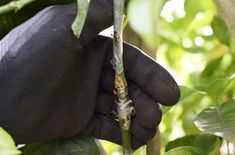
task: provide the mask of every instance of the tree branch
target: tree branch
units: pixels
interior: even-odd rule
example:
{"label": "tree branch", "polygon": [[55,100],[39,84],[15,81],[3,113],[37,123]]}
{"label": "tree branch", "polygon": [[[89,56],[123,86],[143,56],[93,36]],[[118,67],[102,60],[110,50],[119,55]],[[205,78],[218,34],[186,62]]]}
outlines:
{"label": "tree branch", "polygon": [[233,0],[214,0],[214,2],[217,8],[219,13],[222,17],[229,29],[233,36],[235,36],[235,1]]}
{"label": "tree branch", "polygon": [[17,11],[19,10],[28,4],[36,0],[19,0],[17,1],[12,1],[8,3],[7,4],[0,7],[0,15],[4,13],[6,13],[10,11]]}
{"label": "tree branch", "polygon": [[132,152],[131,147],[130,124],[131,122],[131,116],[133,108],[130,104],[132,102],[129,98],[128,93],[127,82],[125,78],[123,64],[123,38],[122,36],[123,32],[124,10],[124,0],[114,0],[114,29],[113,48],[114,56],[112,62],[116,75],[115,78],[115,89],[117,96],[117,109],[120,127],[121,128],[123,147],[123,154],[126,155],[131,155]]}

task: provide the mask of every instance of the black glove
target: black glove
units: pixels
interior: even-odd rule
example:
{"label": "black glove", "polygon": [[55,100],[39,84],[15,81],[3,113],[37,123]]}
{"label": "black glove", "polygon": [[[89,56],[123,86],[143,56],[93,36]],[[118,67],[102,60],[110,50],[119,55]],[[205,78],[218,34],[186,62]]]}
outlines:
{"label": "black glove", "polygon": [[[117,122],[106,114],[115,109],[114,96],[113,94],[114,72],[110,63],[112,56],[112,39],[100,36],[96,36],[99,32],[112,24],[112,1],[108,0],[92,0],[90,4],[89,12],[85,26],[80,39],[76,39],[73,34],[71,29],[71,25],[75,17],[76,5],[56,6],[45,9],[22,25],[13,30],[1,40],[0,45],[0,126],[10,132],[17,143],[25,143],[40,142],[63,137],[68,137],[76,135],[88,135],[103,139],[109,140],[116,143],[121,144],[120,130]],[[160,121],[162,113],[157,103],[159,102],[165,105],[173,105],[179,100],[179,90],[177,85],[169,73],[162,67],[135,48],[126,44],[124,46],[124,61],[125,71],[129,86],[130,97],[133,101],[134,106],[136,113],[132,120],[132,135],[133,149],[142,145],[155,134],[156,128]]]}

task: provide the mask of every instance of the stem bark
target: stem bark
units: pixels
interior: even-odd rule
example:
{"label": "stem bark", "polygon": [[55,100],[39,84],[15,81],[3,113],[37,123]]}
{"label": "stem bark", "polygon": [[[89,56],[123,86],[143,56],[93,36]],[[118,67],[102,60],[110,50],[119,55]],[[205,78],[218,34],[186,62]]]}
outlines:
{"label": "stem bark", "polygon": [[131,104],[131,100],[129,98],[128,93],[127,82],[125,78],[123,63],[123,35],[122,37],[123,32],[124,12],[124,0],[114,0],[114,28],[113,49],[113,58],[112,63],[116,74],[115,77],[115,91],[117,95],[117,109],[120,127],[122,136],[123,152],[124,155],[132,155],[131,142],[130,130],[131,116],[133,108],[130,104]]}
{"label": "stem bark", "polygon": [[229,29],[233,36],[235,36],[235,22],[234,24],[235,16],[235,1],[233,0],[213,0],[218,10],[218,12],[222,17]]}

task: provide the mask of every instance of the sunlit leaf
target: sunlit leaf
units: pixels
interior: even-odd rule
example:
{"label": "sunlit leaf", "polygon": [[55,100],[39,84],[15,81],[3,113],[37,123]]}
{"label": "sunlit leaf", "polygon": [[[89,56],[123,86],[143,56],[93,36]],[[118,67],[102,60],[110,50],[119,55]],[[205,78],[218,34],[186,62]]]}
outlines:
{"label": "sunlit leaf", "polygon": [[14,142],[11,136],[4,130],[0,127],[0,155],[9,155],[18,154],[22,153],[18,150],[17,150]]}
{"label": "sunlit leaf", "polygon": [[183,117],[189,113],[192,113],[196,111],[193,111],[198,109],[195,107],[198,107],[200,102],[207,94],[205,92],[194,89],[187,87],[181,87],[183,86],[180,87],[182,92],[182,96],[179,102],[180,103],[178,104],[183,106],[183,110],[180,116],[179,115],[179,119],[185,118]]}
{"label": "sunlit leaf", "polygon": [[168,50],[165,54],[166,57],[170,66],[176,68],[180,68],[181,66],[182,65],[178,62],[173,60],[177,59],[180,60],[183,56],[184,55],[184,51],[181,47],[177,46],[171,45]]}
{"label": "sunlit leaf", "polygon": [[[197,114],[197,112],[193,112],[195,111],[191,112],[189,111],[187,114],[186,113],[182,119],[182,127],[186,135],[199,134],[200,134],[200,130],[194,125],[193,121],[195,118]],[[202,108],[197,108],[198,110]]]}
{"label": "sunlit leaf", "polygon": [[169,112],[173,107],[171,106],[162,106],[161,110],[162,108],[162,113],[165,114]]}
{"label": "sunlit leaf", "polygon": [[207,133],[219,136],[224,138],[231,142],[235,142],[235,100],[231,100],[223,104],[218,107],[210,107],[205,109],[201,112],[199,113],[194,122],[197,127],[202,131]]}
{"label": "sunlit leaf", "polygon": [[200,149],[196,147],[190,146],[181,146],[183,147],[179,147],[171,150],[164,154],[167,155],[208,155],[207,153]]}
{"label": "sunlit leaf", "polygon": [[222,58],[219,58],[208,62],[207,63],[205,67],[201,73],[201,79],[203,79],[213,76],[214,74],[217,70],[216,70],[220,65],[222,61]]}
{"label": "sunlit leaf", "polygon": [[93,138],[83,137],[74,137],[72,138],[62,139],[60,140],[43,143],[39,144],[35,144],[27,145],[23,150],[23,155],[47,155],[45,154],[52,155],[76,155],[100,155],[99,150]]}
{"label": "sunlit leaf", "polygon": [[160,29],[162,29],[158,32],[158,36],[159,35],[161,36],[160,41],[160,43],[170,43],[168,44],[176,46],[180,44],[181,44],[181,40],[180,35],[176,34],[178,33],[176,32],[169,28],[170,29],[166,29],[161,23],[158,24],[159,28]]}
{"label": "sunlit leaf", "polygon": [[208,62],[219,58],[223,56],[227,53],[229,52],[229,50],[227,46],[220,44],[221,45],[215,46],[215,48],[206,55],[205,56],[205,57]]}
{"label": "sunlit leaf", "polygon": [[181,91],[180,101],[184,101],[183,100],[189,97],[194,93],[202,93],[202,92],[193,88],[192,88],[185,86],[180,86],[180,93]]}
{"label": "sunlit leaf", "polygon": [[117,152],[117,151],[121,152],[122,150],[121,146],[116,144],[109,141],[103,140],[99,140],[104,148],[107,155],[114,153],[112,152]]}
{"label": "sunlit leaf", "polygon": [[[212,1],[208,1],[202,0],[201,1],[195,0],[185,0],[185,10],[186,14],[185,18],[181,21],[179,21],[179,25],[180,27],[180,22],[182,23],[183,21],[183,24],[184,28],[185,28],[190,25],[195,18],[196,16],[197,15],[201,13],[205,12],[209,10],[211,12],[215,12],[215,10],[216,10],[214,5]],[[182,24],[181,25],[182,27]]]}
{"label": "sunlit leaf", "polygon": [[226,25],[223,20],[219,17],[218,16],[214,16],[214,18],[212,22],[212,26],[214,34],[215,37],[219,40],[220,40],[221,43],[228,45],[230,45],[230,41],[231,35]]}
{"label": "sunlit leaf", "polygon": [[[146,146],[143,146],[139,148],[131,155],[147,155],[143,153],[146,152]],[[151,154],[151,153],[150,152],[150,154]]]}
{"label": "sunlit leaf", "polygon": [[212,99],[213,101],[214,99],[214,102],[218,103],[222,102],[222,97],[224,93],[224,92],[229,85],[233,82],[235,82],[235,76],[233,76],[229,78],[222,78],[218,79],[211,84],[207,89],[208,96],[209,95]]}
{"label": "sunlit leaf", "polygon": [[213,12],[207,10],[207,11],[199,13],[201,14],[197,16],[195,16],[195,18],[193,20],[190,24],[188,28],[187,27],[187,31],[191,31],[196,29],[197,28],[210,24],[211,20],[212,22],[213,16]]}
{"label": "sunlit leaf", "polygon": [[11,136],[4,130],[0,127],[0,147],[6,147],[4,148],[11,147],[15,147],[15,144]]}
{"label": "sunlit leaf", "polygon": [[226,69],[227,70],[223,70],[223,73],[224,71],[226,75],[230,75],[234,74],[235,76],[234,72],[235,74],[235,57],[233,56],[232,55],[232,59],[230,63]]}
{"label": "sunlit leaf", "polygon": [[21,151],[20,151],[16,149],[10,148],[0,148],[0,154],[3,155],[17,155],[21,154]]}
{"label": "sunlit leaf", "polygon": [[200,0],[202,1],[194,0],[185,0],[185,10],[187,13],[191,13],[191,14],[195,15],[200,12],[204,12],[205,11],[210,10],[214,12],[215,12],[216,9],[213,3],[213,1],[208,1]]}

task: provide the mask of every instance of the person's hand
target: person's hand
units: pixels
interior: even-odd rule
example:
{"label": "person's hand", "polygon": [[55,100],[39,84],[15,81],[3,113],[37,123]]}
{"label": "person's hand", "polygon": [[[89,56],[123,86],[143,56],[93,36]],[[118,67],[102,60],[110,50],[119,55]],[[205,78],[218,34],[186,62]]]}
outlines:
{"label": "person's hand", "polygon": [[[119,126],[115,119],[108,115],[116,106],[114,100],[115,95],[113,94],[114,82],[114,72],[110,63],[112,56],[112,39],[96,35],[102,30],[108,27],[112,24],[112,1],[108,0],[91,0],[87,20],[80,39],[76,39],[71,30],[71,25],[75,17],[76,9],[76,5],[58,6],[51,7],[42,11],[22,25],[14,29],[0,41],[0,126],[10,132],[17,143],[25,143],[40,142],[63,137],[68,137],[76,135],[86,135],[108,140],[116,143],[121,144],[121,138]],[[179,98],[179,89],[176,83],[169,73],[162,67],[139,50],[125,43],[124,48],[124,62],[125,72],[129,86],[129,93],[132,100],[136,113],[132,118],[132,124],[131,129],[133,148],[137,148],[142,145],[155,134],[157,125],[159,124],[162,114],[158,104],[169,105],[175,104]]]}

